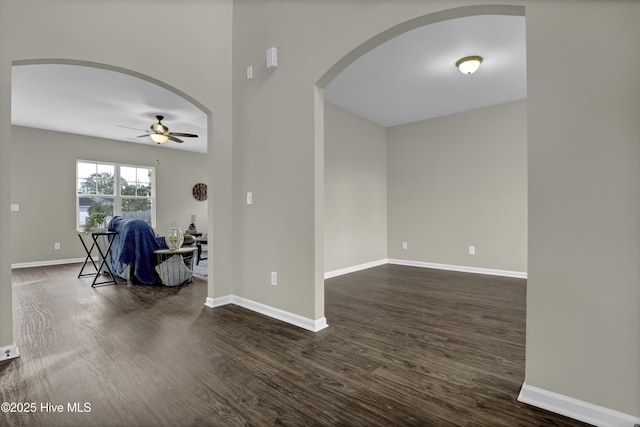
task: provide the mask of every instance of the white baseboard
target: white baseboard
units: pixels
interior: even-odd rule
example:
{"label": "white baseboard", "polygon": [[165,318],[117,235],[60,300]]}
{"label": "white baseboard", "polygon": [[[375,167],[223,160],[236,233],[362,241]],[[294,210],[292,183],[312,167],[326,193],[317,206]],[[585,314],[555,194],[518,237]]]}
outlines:
{"label": "white baseboard", "polygon": [[14,345],[10,345],[6,346],[0,346],[0,361],[8,360],[19,357],[19,353],[18,348]]}
{"label": "white baseboard", "polygon": [[213,308],[233,303],[232,301],[232,297],[233,296],[230,295],[226,296],[217,298],[213,298],[207,297],[205,302],[205,306],[212,308]]}
{"label": "white baseboard", "polygon": [[475,267],[454,265],[433,263],[428,262],[394,259],[388,259],[388,263],[391,264],[420,267],[452,271],[499,276],[526,279],[527,277],[527,272],[514,271],[494,269]]}
{"label": "white baseboard", "polygon": [[387,258],[382,259],[357,265],[327,272],[324,273],[324,279],[327,279],[350,273],[358,271],[383,265],[389,263]]}
{"label": "white baseboard", "polygon": [[[42,261],[19,263],[15,263],[11,264],[11,268],[14,269],[37,267],[68,264],[78,263],[82,263],[86,258],[74,258],[72,259],[63,259],[46,261]],[[98,259],[94,257],[94,261],[98,261]]]}
{"label": "white baseboard", "polygon": [[253,311],[313,332],[317,332],[329,326],[328,325],[325,317],[314,320],[301,316],[276,308],[241,297],[233,295],[229,295],[221,297],[215,298],[206,297],[205,306],[213,308],[229,304],[234,304]]}
{"label": "white baseboard", "polygon": [[613,410],[586,402],[553,392],[526,384],[525,382],[518,397],[518,401],[556,413],[597,426],[604,427],[631,427],[635,424],[640,424],[640,418],[635,417]]}

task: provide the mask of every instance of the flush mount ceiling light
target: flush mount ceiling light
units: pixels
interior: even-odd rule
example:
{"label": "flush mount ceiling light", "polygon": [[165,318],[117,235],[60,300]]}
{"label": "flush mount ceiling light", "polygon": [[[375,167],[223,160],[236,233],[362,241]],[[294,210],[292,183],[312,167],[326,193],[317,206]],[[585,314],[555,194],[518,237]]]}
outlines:
{"label": "flush mount ceiling light", "polygon": [[479,56],[468,56],[458,60],[455,65],[462,73],[468,75],[473,73],[477,71],[480,65],[483,60],[483,58]]}

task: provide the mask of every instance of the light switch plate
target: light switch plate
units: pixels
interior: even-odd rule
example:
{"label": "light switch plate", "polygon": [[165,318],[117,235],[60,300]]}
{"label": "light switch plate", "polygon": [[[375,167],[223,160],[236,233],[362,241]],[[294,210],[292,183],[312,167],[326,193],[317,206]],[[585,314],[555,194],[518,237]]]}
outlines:
{"label": "light switch plate", "polygon": [[278,67],[277,48],[273,47],[270,48],[266,50],[266,59],[267,69],[272,70]]}

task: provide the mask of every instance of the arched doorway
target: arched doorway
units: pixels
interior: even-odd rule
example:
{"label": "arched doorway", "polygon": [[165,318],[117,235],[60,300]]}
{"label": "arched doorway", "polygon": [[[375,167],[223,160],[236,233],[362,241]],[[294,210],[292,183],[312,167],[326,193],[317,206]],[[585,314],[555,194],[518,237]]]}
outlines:
{"label": "arched doorway", "polygon": [[[519,6],[476,6],[472,7],[463,7],[439,12],[418,17],[394,26],[373,37],[355,48],[337,62],[317,81],[316,92],[316,120],[315,124],[316,134],[316,146],[322,146],[322,151],[319,149],[315,152],[323,152],[326,148],[324,130],[325,132],[324,103],[324,90],[332,81],[352,64],[357,64],[359,59],[366,55],[368,61],[363,61],[371,67],[372,64],[370,52],[374,51],[380,46],[393,39],[398,38],[408,32],[419,29],[423,30],[428,28],[432,24],[447,24],[447,20],[452,24],[459,22],[471,22],[467,19],[480,18],[494,16],[503,17],[506,23],[509,17],[515,17],[522,18],[524,15],[524,8]],[[444,71],[449,72],[453,75],[455,60],[449,61],[448,60],[443,63],[438,62],[438,66],[446,68]],[[356,266],[365,268],[384,260],[374,259],[361,260],[363,264]],[[329,273],[331,277],[335,263],[330,263],[329,267],[325,264],[321,266],[323,272]],[[526,263],[526,242],[521,245],[523,255],[519,257],[525,260],[520,263]],[[523,178],[526,182],[526,163],[523,167]],[[345,272],[352,271],[348,267],[343,269]],[[524,61],[522,61],[521,68],[524,71]],[[326,234],[323,244],[327,244]],[[353,247],[358,245],[354,242],[351,242]],[[518,268],[516,272],[520,273],[522,269]],[[524,57],[524,50],[519,54]],[[521,27],[519,32],[523,33],[523,27]],[[523,76],[522,80],[526,81],[526,76]],[[341,89],[345,89],[344,84],[342,84]],[[323,172],[322,179],[326,178]],[[526,229],[526,220],[523,228]],[[516,21],[523,23],[522,19]],[[354,112],[358,113],[355,109],[350,111]],[[522,217],[527,217],[525,212]],[[526,145],[526,139],[522,141]],[[325,223],[323,227],[327,227],[327,223]],[[397,255],[391,258],[399,258]],[[463,77],[458,74],[456,77]],[[365,114],[363,117],[369,118]],[[346,267],[341,265],[339,268]],[[349,111],[348,107],[342,107],[347,109]],[[323,165],[326,171],[326,165]],[[473,109],[473,107],[467,109]]]}
{"label": "arched doorway", "polygon": [[[201,160],[201,170],[202,182],[208,182],[209,168],[206,167],[207,158],[206,153],[212,144],[210,132],[206,132],[211,125],[212,119],[211,120],[212,113],[205,105],[191,96],[173,86],[147,75],[127,69],[106,64],[87,61],[60,59],[39,59],[12,61],[14,79],[18,73],[14,70],[22,68],[24,69],[58,67],[65,70],[81,69],[86,70],[80,74],[84,76],[93,76],[93,74],[115,76],[110,82],[117,81],[126,82],[127,85],[144,85],[155,88],[163,93],[161,101],[166,98],[167,92],[171,97],[171,101],[167,104],[174,105],[175,100],[179,100],[181,108],[190,108],[190,111],[197,111],[199,115],[198,117],[203,127],[204,132],[198,131],[200,138],[196,139],[205,147],[200,152],[206,155],[200,156]],[[98,135],[91,135],[91,138],[86,138],[79,136],[75,139],[68,133],[63,134],[64,129],[48,129],[42,126],[41,130],[31,129],[27,129],[30,133],[42,137],[41,140],[48,140],[47,135],[56,135],[52,132],[46,132],[49,130],[57,131],[62,137],[51,138],[51,142],[61,139],[67,138],[71,140],[80,141],[83,139],[91,140],[91,144],[100,146],[100,155],[110,150],[106,147],[117,144],[110,143],[107,139],[112,139],[119,144],[118,148],[113,148],[114,152],[117,150],[128,150],[127,146],[137,147],[136,152],[138,157],[148,154],[150,159],[143,159],[151,166],[155,166],[156,160],[156,153],[160,151],[171,151],[164,148],[160,149],[155,146],[148,138],[140,139],[134,137],[144,132],[125,129],[124,131],[135,140],[126,139],[127,144],[120,142],[114,137]],[[62,242],[62,251],[53,252],[42,257],[34,257],[30,259],[19,260],[13,261],[19,264],[29,264],[30,262],[34,264],[42,263],[42,261],[54,263],[62,263],[73,261],[77,255],[74,253],[70,256],[67,251],[73,251],[78,249],[79,242],[78,242],[72,227],[68,228],[68,221],[63,220],[54,222],[59,225],[52,228],[50,223],[48,228],[54,230],[58,236],[51,242]],[[22,190],[22,186],[15,194],[15,201],[17,206],[19,202],[23,202],[21,215],[17,215],[6,218],[12,222],[12,229],[19,229],[13,233],[18,233],[24,235],[25,237],[37,227],[19,226],[20,222],[31,221],[28,211],[33,211],[42,212],[47,211],[47,207],[40,204],[39,206],[33,199],[43,198],[42,194],[38,195],[38,186],[31,186],[28,192]],[[49,156],[45,153],[41,152],[38,160],[44,162],[49,161],[49,166],[45,168],[41,168],[34,166],[30,168],[21,167],[13,161],[14,173],[14,182],[19,183],[22,177],[26,177],[26,174],[35,175],[39,175],[43,178],[48,170],[55,168],[59,169],[64,168],[65,171],[69,172],[73,170],[73,162],[69,161],[70,159],[77,158],[88,160],[101,160],[96,158],[78,154],[79,157],[74,157],[77,153],[68,150],[65,155],[65,160],[63,164],[59,163],[62,156]],[[89,105],[95,101],[97,107],[90,112],[97,116],[98,122],[102,121],[104,126],[107,131],[111,131],[111,129],[121,129],[116,126],[122,123],[112,117],[120,116],[116,114],[111,115],[104,113],[105,109],[111,108],[112,105],[104,106],[105,99],[96,98],[92,91],[87,91],[83,101]],[[191,187],[194,183],[188,182],[188,191],[180,192],[185,194],[182,197],[191,201],[191,203],[198,204],[198,209],[202,209],[203,215],[198,217],[201,221],[202,228],[206,228],[208,203],[195,201],[191,193]],[[173,216],[180,226],[185,229],[188,225],[189,214],[196,213],[188,211],[183,214],[177,210],[176,212],[180,213]],[[70,187],[73,187],[73,180],[69,181],[68,176],[63,179],[57,179],[58,183],[53,183],[54,185],[65,186],[65,193],[69,193]],[[63,108],[51,108],[49,111],[51,118],[61,121],[61,115],[65,114]],[[25,135],[26,123],[14,128],[12,132],[14,136]],[[124,154],[119,156],[122,160],[117,163],[133,164],[138,165],[143,164],[137,161],[127,162],[127,156]],[[140,121],[140,125],[135,125],[144,129],[148,129],[147,125],[146,116],[135,118]],[[60,93],[60,104],[73,101],[69,99],[64,99],[65,95],[64,91],[57,88]],[[136,144],[128,144],[130,142],[138,142],[146,139],[146,143],[150,147],[144,147],[145,153],[141,151],[143,149],[142,145]],[[59,205],[68,205],[70,200],[66,199],[61,199],[58,194]],[[161,108],[162,101],[157,104],[150,105],[149,108]],[[27,206],[27,199],[31,199],[29,203],[34,209],[25,209]],[[67,207],[62,215],[65,218],[69,217]],[[40,106],[32,104],[32,108],[38,112]],[[12,245],[12,251],[16,250],[23,243],[18,245]],[[51,211],[55,210],[55,205],[50,203],[49,210]],[[42,171],[42,174],[35,174],[33,168]],[[45,245],[49,248],[53,249],[53,243]],[[84,82],[83,87],[88,85],[92,82]],[[47,219],[41,222],[46,227]],[[57,196],[49,196],[48,194],[47,198],[52,199]],[[74,119],[82,122],[81,118],[77,117]],[[40,216],[50,218],[50,214]],[[170,204],[170,201],[164,201],[165,205]],[[99,85],[102,81],[93,82]],[[53,236],[47,236],[46,240],[48,240]],[[89,149],[81,151],[87,153]],[[159,113],[163,113],[166,111],[160,110]],[[173,128],[174,131],[178,131],[178,128]],[[130,115],[135,116],[135,111]],[[209,277],[209,281],[212,281],[212,277]],[[147,113],[153,114],[151,110]],[[164,231],[167,227],[163,225]],[[57,151],[52,147],[53,152]],[[107,161],[112,159],[102,159]],[[76,76],[75,72],[71,75]],[[84,135],[79,132],[78,135]],[[165,157],[174,157],[168,155]],[[115,153],[112,157],[116,157]]]}
{"label": "arched doorway", "polygon": [[[464,18],[480,17],[490,15],[497,15],[507,17],[524,17],[524,8],[517,6],[496,7],[492,6],[480,7],[480,6],[458,8],[418,17],[395,26],[375,36],[352,50],[328,70],[317,82],[315,94],[316,115],[315,130],[317,153],[326,150],[324,106],[324,89],[344,70],[363,56],[385,43],[407,32],[434,24]],[[370,259],[355,267],[367,268],[381,261]],[[513,271],[515,277],[526,277],[526,264],[524,264],[525,268],[521,270]],[[521,170],[525,184],[525,200],[526,198],[526,162]],[[526,263],[526,240],[521,246],[524,262]],[[317,269],[321,267],[323,272],[332,274],[331,267],[327,270],[325,263],[321,266],[316,265]],[[522,228],[526,230],[526,206],[525,204],[523,218],[525,224]],[[356,270],[344,267],[343,272],[356,271]],[[510,275],[512,271],[504,270],[505,275]],[[445,65],[453,69],[453,62]],[[526,135],[523,141],[526,149]],[[322,244],[327,245],[326,237]],[[323,169],[322,177],[323,181],[325,177]],[[316,174],[316,179],[321,175]],[[317,217],[322,215],[317,212]],[[323,227],[328,226],[324,222]],[[316,249],[326,253],[317,247]],[[323,167],[327,166],[323,162]]]}

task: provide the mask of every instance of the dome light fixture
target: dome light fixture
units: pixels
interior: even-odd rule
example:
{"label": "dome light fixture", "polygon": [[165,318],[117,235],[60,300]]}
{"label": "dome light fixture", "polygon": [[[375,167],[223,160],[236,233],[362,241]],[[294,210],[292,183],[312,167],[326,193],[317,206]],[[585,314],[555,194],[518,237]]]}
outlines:
{"label": "dome light fixture", "polygon": [[149,136],[152,140],[158,144],[161,144],[167,141],[169,137],[167,135],[160,133],[150,133]]}
{"label": "dome light fixture", "polygon": [[483,58],[479,56],[468,56],[458,60],[455,65],[462,73],[467,75],[472,74],[477,71],[479,67],[483,60]]}

